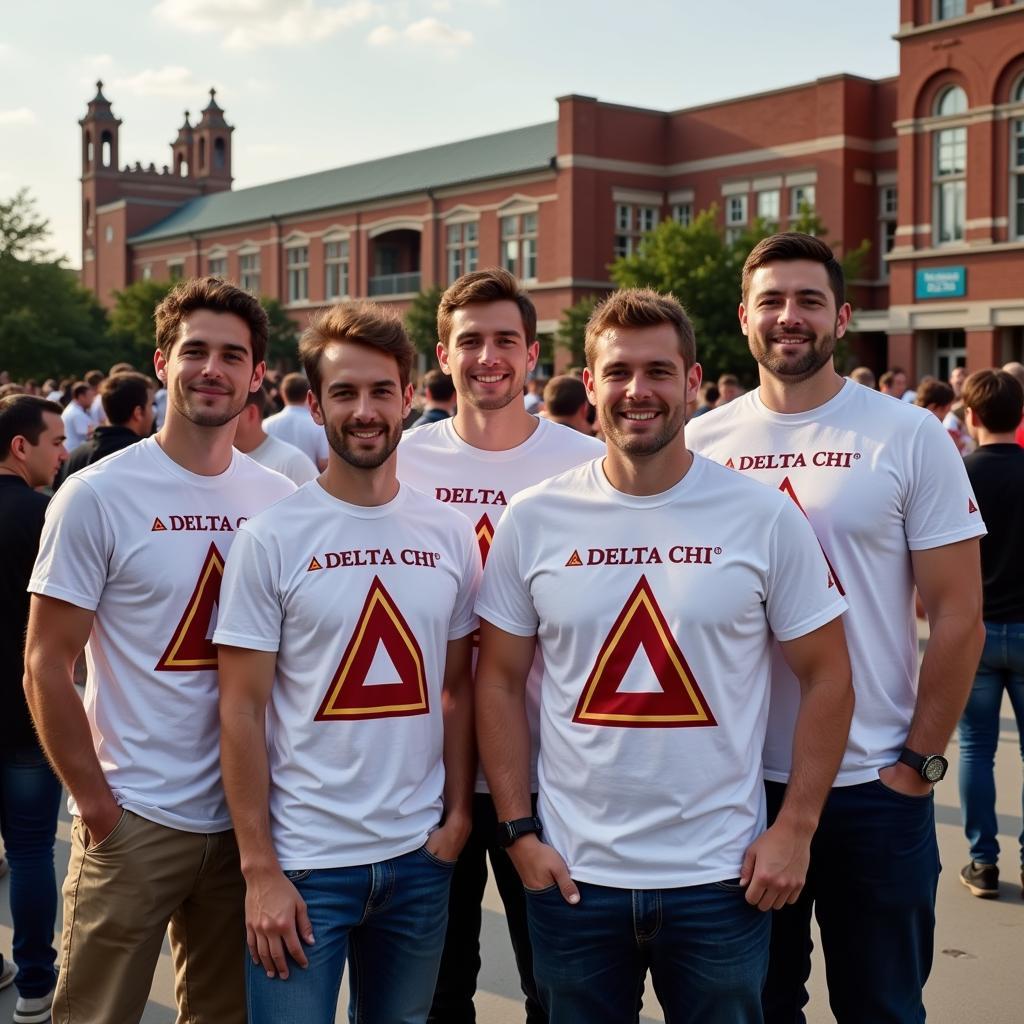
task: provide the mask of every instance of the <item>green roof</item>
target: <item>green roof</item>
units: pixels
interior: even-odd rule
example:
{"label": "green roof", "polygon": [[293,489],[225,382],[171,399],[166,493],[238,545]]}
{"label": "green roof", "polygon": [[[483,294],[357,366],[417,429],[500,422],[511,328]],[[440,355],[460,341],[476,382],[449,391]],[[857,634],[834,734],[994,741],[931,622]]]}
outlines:
{"label": "green roof", "polygon": [[147,242],[353,204],[437,188],[549,168],[557,153],[556,122],[541,124],[397,155],[235,191],[221,192],[193,199],[165,219],[128,239],[132,243]]}

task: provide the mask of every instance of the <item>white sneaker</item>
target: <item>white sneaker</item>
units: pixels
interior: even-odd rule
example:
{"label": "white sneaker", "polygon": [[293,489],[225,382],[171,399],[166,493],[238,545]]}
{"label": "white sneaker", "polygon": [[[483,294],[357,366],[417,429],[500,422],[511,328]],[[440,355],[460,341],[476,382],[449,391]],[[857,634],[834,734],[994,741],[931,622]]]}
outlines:
{"label": "white sneaker", "polygon": [[51,1008],[53,997],[53,991],[41,997],[30,998],[18,997],[13,1017],[14,1024],[41,1024],[51,1019]]}
{"label": "white sneaker", "polygon": [[17,973],[17,967],[12,961],[4,959],[2,970],[0,970],[0,990],[6,989],[13,983]]}

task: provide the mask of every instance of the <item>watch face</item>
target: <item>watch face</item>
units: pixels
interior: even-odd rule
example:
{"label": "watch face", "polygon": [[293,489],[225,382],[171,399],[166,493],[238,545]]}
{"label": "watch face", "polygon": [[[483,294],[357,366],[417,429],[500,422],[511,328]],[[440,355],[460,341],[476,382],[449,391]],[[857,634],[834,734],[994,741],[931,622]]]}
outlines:
{"label": "watch face", "polygon": [[946,759],[938,755],[933,755],[927,759],[922,767],[922,774],[927,781],[934,783],[943,779],[947,768],[947,764]]}

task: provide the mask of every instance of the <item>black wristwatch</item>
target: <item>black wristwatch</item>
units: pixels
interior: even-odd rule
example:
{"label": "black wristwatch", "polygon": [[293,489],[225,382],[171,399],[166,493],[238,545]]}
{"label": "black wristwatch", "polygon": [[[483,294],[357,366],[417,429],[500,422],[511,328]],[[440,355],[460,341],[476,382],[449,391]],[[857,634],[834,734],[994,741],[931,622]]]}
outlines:
{"label": "black wristwatch", "polygon": [[498,823],[497,840],[499,845],[504,848],[511,846],[516,840],[527,834],[540,834],[543,830],[543,826],[539,818],[533,816]]}
{"label": "black wristwatch", "polygon": [[907,765],[912,768],[926,781],[933,784],[942,780],[945,776],[948,769],[948,760],[941,754],[921,755],[904,747],[901,752],[898,761]]}

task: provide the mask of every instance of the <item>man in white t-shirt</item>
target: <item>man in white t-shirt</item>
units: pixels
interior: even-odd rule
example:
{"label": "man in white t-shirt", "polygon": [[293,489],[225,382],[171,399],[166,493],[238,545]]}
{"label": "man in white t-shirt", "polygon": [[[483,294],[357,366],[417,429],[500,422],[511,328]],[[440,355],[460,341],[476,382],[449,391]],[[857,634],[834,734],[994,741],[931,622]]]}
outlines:
{"label": "man in white t-shirt", "polygon": [[[793,233],[771,236],[753,249],[744,266],[740,324],[760,369],[760,388],[687,428],[688,441],[700,452],[785,495],[808,517],[850,608],[844,617],[857,701],[847,749],[814,841],[808,883],[798,904],[774,915],[771,966],[765,994],[766,1021],[787,1024],[802,1020],[810,965],[810,916],[814,907],[822,935],[832,1012],[840,1024],[889,1021],[911,1024],[925,1020],[921,992],[930,971],[939,862],[935,834],[932,787],[945,774],[943,752],[966,700],[983,642],[978,538],[985,530],[961,460],[935,415],[839,377],[832,362],[835,345],[850,323],[842,270],[826,243],[807,235]],[[799,689],[791,674],[776,657],[765,766],[771,813],[795,779],[790,766],[790,740]],[[913,592],[916,586],[932,627],[919,678]]]}
{"label": "man in white t-shirt", "polygon": [[[245,1022],[244,975],[237,944],[243,925],[244,888],[219,769],[216,651],[211,642],[225,557],[242,522],[295,489],[289,481],[237,453],[232,446],[236,419],[250,390],[261,386],[268,329],[266,314],[252,296],[212,278],[179,283],[156,310],[155,370],[171,395],[163,430],[72,475],[51,501],[29,590],[33,593],[26,649],[26,694],[42,744],[70,793],[73,828],[64,906],[61,965],[52,1008],[54,1022],[140,1020],[169,923],[179,1018],[199,1022]],[[84,707],[73,686],[74,664],[85,646],[88,671]]]}
{"label": "man in white t-shirt", "polygon": [[94,389],[84,381],[78,381],[72,387],[72,397],[62,414],[66,438],[66,446],[70,452],[90,438],[96,423],[90,412],[95,394]]}
{"label": "man in white t-shirt", "polygon": [[[845,744],[853,700],[840,615],[845,608],[808,523],[789,502],[686,450],[684,415],[700,384],[692,325],[675,299],[646,290],[624,290],[598,305],[587,326],[585,382],[608,441],[607,455],[537,485],[515,497],[496,531],[476,608],[481,620],[481,647],[476,680],[479,747],[507,848],[525,887],[537,983],[552,1020],[615,1024],[634,1019],[648,968],[670,1024],[757,1023],[768,954],[770,910],[796,899],[803,883],[811,837]],[[768,831],[761,765],[769,702],[770,650],[776,639],[804,688],[793,748],[796,771],[784,807]],[[525,683],[538,645],[544,654],[537,817],[531,816]]]}
{"label": "man in white t-shirt", "polygon": [[319,471],[326,468],[328,457],[328,443],[323,430],[312,420],[307,402],[309,383],[301,372],[285,375],[280,389],[285,405],[282,411],[267,418],[262,425],[268,434],[300,449],[313,461]]}
{"label": "man in white t-shirt", "polygon": [[[458,398],[456,416],[406,432],[399,450],[399,478],[466,513],[474,524],[482,558],[485,564],[495,528],[514,494],[544,479],[603,454],[604,446],[593,438],[528,413],[523,403],[523,382],[537,361],[536,310],[513,276],[504,270],[494,269],[463,275],[443,295],[439,306],[437,354],[442,370],[451,376]],[[473,1024],[483,898],[489,857],[502,900],[526,1002],[527,1024],[545,1024],[547,1017],[536,994],[522,886],[507,855],[497,842],[497,819],[481,772],[476,785],[473,832],[461,856],[453,878],[445,952],[430,1017],[431,1024]],[[539,723],[539,688],[543,667],[538,653],[528,690],[533,751],[530,792],[536,793],[536,745]]]}
{"label": "man in white t-shirt", "polygon": [[262,426],[267,404],[265,392],[262,388],[249,394],[245,407],[238,418],[234,444],[235,448],[247,455],[256,462],[285,476],[298,486],[317,478],[317,468],[306,454],[293,445],[267,434]]}
{"label": "man in white t-shirt", "polygon": [[228,562],[215,641],[219,645],[224,779],[246,877],[246,927],[251,960],[247,990],[251,1024],[331,1024],[346,960],[350,963],[352,1019],[372,1024],[424,1021],[430,1006],[444,939],[449,887],[455,861],[470,830],[475,748],[472,703],[471,638],[478,625],[472,609],[481,568],[474,532],[466,517],[397,480],[395,451],[413,395],[409,377],[414,350],[398,317],[369,303],[346,303],[324,311],[303,334],[299,351],[310,385],[311,414],[325,429],[332,451],[324,474],[246,525]]}

